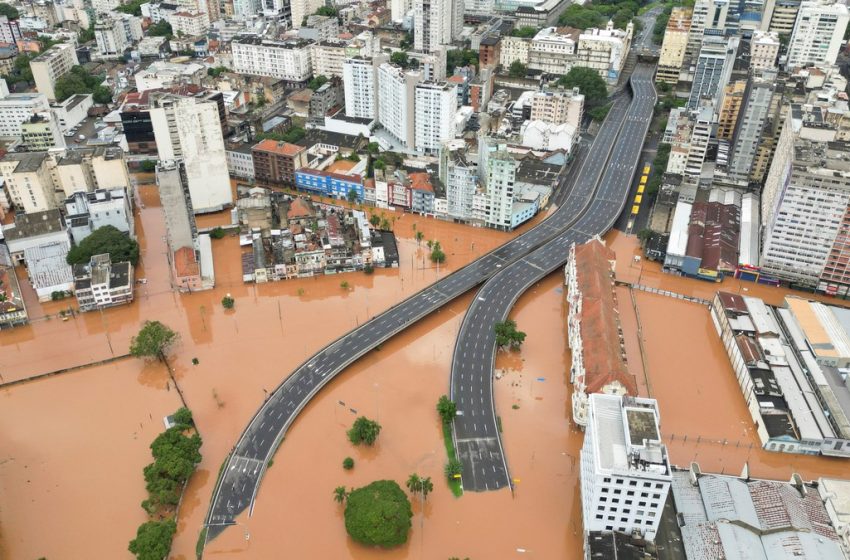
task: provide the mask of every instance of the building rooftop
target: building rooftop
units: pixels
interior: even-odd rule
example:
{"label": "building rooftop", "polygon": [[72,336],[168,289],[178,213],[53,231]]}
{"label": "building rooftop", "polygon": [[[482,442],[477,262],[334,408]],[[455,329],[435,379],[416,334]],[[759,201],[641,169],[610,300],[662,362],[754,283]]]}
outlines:
{"label": "building rooftop", "polygon": [[56,232],[65,231],[65,225],[60,212],[57,208],[40,212],[36,212],[28,214],[19,214],[15,216],[15,220],[14,227],[5,226],[3,229],[4,237],[8,240],[14,240],[38,236]]}
{"label": "building rooftop", "polygon": [[177,277],[182,278],[196,276],[200,276],[200,269],[194,249],[190,247],[181,247],[174,252],[174,264]]}
{"label": "building rooftop", "polygon": [[306,134],[297,144],[309,148],[317,144],[324,144],[340,148],[355,149],[363,141],[361,136],[340,133],[316,129],[310,129]]}
{"label": "building rooftop", "polygon": [[696,475],[688,471],[673,472],[672,489],[676,508],[684,524],[681,529],[688,560],[790,560],[843,558],[837,534],[832,526],[817,488],[807,485],[796,486],[785,482],[762,480],[748,480],[722,475]]}
{"label": "building rooftop", "polygon": [[253,146],[253,150],[273,153],[284,156],[291,157],[298,155],[301,152],[305,150],[305,148],[301,146],[285,142],[281,142],[271,139],[266,139]]}
{"label": "building rooftop", "polygon": [[612,471],[645,472],[650,475],[667,476],[670,469],[667,457],[666,446],[659,440],[657,402],[653,399],[601,394],[590,394],[590,420],[593,424],[598,465],[601,469]]}

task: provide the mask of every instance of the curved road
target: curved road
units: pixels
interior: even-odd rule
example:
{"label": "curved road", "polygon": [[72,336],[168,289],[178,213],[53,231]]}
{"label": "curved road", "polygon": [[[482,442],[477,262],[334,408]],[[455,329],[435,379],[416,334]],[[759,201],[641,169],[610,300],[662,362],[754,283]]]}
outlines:
{"label": "curved road", "polygon": [[[457,404],[458,414],[454,422],[454,443],[463,467],[462,479],[465,490],[482,491],[498,489],[510,485],[510,480],[497,426],[493,401],[493,372],[496,352],[494,324],[507,318],[509,311],[522,293],[566,262],[571,244],[579,244],[608,231],[622,210],[633,179],[657,98],[652,81],[654,66],[639,64],[631,77],[633,97],[621,131],[610,155],[610,164],[604,165],[609,159],[607,154],[596,154],[606,171],[589,207],[571,227],[544,245],[508,266],[504,267],[481,287],[465,315],[455,346],[451,376],[451,397]],[[575,193],[575,197],[588,197],[591,193]]]}
{"label": "curved road", "polygon": [[[303,363],[272,392],[246,428],[227,460],[213,494],[206,521],[208,541],[218,535],[228,526],[234,524],[238,515],[253,505],[265,469],[286,432],[301,410],[320,389],[342,370],[375,347],[442,306],[488,279],[500,270],[556,237],[572,224],[588,206],[589,194],[595,190],[628,109],[627,95],[616,100],[590,150],[581,163],[581,168],[565,204],[537,226],[389,309],[333,342]],[[568,189],[567,179],[561,176],[561,189]]]}

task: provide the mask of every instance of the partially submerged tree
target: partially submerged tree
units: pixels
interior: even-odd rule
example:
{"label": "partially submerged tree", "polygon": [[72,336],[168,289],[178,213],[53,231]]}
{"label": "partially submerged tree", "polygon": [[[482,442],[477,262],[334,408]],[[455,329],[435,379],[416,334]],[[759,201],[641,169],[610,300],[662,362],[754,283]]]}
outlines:
{"label": "partially submerged tree", "polygon": [[347,497],[344,515],[346,530],[354,540],[363,544],[388,548],[406,543],[411,526],[412,511],[409,499],[396,482],[389,480],[378,480],[364,487],[353,490]]}
{"label": "partially submerged tree", "polygon": [[370,446],[374,444],[381,430],[380,424],[363,416],[359,416],[355,421],[351,429],[347,433],[349,440],[356,445],[363,443]]}
{"label": "partially submerged tree", "polygon": [[509,319],[504,321],[496,323],[494,327],[496,338],[496,344],[501,348],[508,346],[513,350],[519,349],[526,337],[526,333],[517,330],[515,321]]}
{"label": "partially submerged tree", "polygon": [[153,321],[147,320],[143,325],[137,336],[132,338],[130,346],[130,354],[135,357],[146,358],[154,358],[164,362],[166,361],[166,354],[168,350],[177,340],[179,335],[174,331],[159,321]]}

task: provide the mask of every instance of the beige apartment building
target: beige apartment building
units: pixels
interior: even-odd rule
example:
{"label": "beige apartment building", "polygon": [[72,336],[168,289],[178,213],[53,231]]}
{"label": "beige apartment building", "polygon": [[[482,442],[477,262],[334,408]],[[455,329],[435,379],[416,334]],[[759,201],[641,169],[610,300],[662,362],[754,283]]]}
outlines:
{"label": "beige apartment building", "polygon": [[69,73],[72,67],[79,64],[74,45],[66,43],[60,43],[50,48],[31,61],[30,64],[37,90],[47,97],[49,101],[56,101],[55,86],[57,79]]}

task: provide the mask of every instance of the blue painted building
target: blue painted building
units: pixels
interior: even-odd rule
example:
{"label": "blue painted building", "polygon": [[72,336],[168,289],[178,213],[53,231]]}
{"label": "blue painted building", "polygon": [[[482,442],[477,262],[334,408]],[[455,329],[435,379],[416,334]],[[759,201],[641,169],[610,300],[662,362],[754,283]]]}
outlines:
{"label": "blue painted building", "polygon": [[349,192],[353,189],[357,194],[357,201],[363,201],[364,191],[361,176],[356,174],[352,175],[346,175],[306,168],[295,170],[295,178],[296,188],[303,191],[340,199],[347,199]]}

